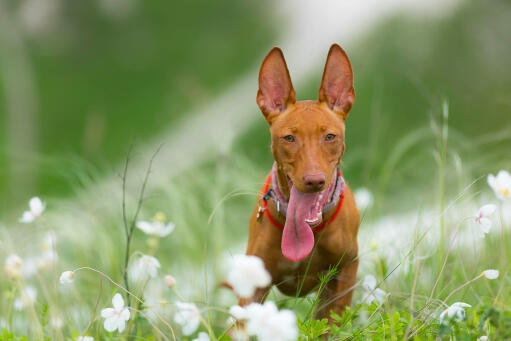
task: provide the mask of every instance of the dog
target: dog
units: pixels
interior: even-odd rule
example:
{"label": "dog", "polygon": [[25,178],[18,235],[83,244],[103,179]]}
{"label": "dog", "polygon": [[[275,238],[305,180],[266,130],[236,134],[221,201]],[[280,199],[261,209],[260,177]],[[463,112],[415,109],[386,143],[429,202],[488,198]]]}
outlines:
{"label": "dog", "polygon": [[251,298],[238,301],[241,306],[254,302],[262,303],[273,284],[286,296],[303,296],[318,288],[321,274],[326,274],[332,269],[338,269],[320,293],[320,302],[315,311],[315,318],[327,318],[331,322],[331,311],[339,315],[350,305],[355,285],[358,265],[358,249],[357,238],[360,216],[351,190],[345,183],[338,168],[345,150],[345,121],[355,99],[352,68],[346,53],[339,45],[333,44],[329,51],[320,87],[318,100],[296,101],[296,96],[282,51],[276,46],[267,54],[260,68],[257,103],[268,124],[271,135],[271,150],[275,163],[261,191],[250,219],[247,255],[254,255],[262,259],[272,278],[271,286],[264,288],[259,288]]}

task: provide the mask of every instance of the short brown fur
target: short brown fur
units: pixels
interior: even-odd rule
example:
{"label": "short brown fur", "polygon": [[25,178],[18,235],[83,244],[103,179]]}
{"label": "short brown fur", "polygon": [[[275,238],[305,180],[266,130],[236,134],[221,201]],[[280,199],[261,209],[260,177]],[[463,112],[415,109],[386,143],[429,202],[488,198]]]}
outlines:
{"label": "short brown fur", "polygon": [[[297,101],[282,51],[278,47],[273,48],[263,61],[259,76],[259,90],[257,96],[257,103],[270,126],[272,154],[277,163],[278,185],[284,197],[289,199],[288,176],[299,191],[306,192],[318,191],[328,187],[335,178],[335,171],[340,162],[345,150],[344,136],[345,132],[345,120],[355,98],[353,87],[353,76],[350,63],[346,54],[339,45],[333,44],[329,52],[322,80],[318,101]],[[360,217],[351,189],[346,185],[341,210],[335,219],[322,231],[315,235],[315,245],[313,251],[304,259],[295,263],[284,257],[281,250],[282,231],[276,228],[266,216],[257,217],[259,196],[250,220],[249,237],[246,254],[260,256],[272,277],[272,285],[277,286],[282,293],[292,296],[302,296],[316,289],[319,283],[319,275],[328,271],[330,267],[338,266],[339,271],[329,283],[321,295],[321,300],[316,313],[317,318],[330,318],[330,310],[340,315],[351,302],[356,279],[358,263],[357,256],[358,252],[357,235]],[[320,187],[310,188],[304,182],[305,176],[323,174],[326,182]],[[258,289],[252,299],[240,299],[240,305],[264,301],[270,287]],[[278,214],[274,203],[270,200],[268,204],[269,214],[283,226],[286,220]],[[323,220],[328,221],[334,212],[334,208],[324,214]]]}

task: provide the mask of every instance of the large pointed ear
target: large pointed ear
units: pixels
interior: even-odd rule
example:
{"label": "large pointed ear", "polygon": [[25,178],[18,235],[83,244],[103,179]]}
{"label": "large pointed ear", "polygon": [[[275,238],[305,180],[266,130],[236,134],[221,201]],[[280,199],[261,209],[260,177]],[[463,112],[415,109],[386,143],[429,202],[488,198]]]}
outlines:
{"label": "large pointed ear", "polygon": [[257,95],[257,103],[265,117],[267,121],[270,121],[270,115],[284,111],[288,105],[296,103],[296,95],[292,85],[288,69],[282,52],[279,47],[274,47],[265,58],[261,66],[259,74],[259,89]]}
{"label": "large pointed ear", "polygon": [[345,118],[347,117],[348,113],[352,106],[355,99],[355,94],[353,86],[353,74],[350,62],[344,50],[338,44],[333,44],[329,51],[319,92],[319,102],[325,102],[330,108],[330,109],[340,114]]}

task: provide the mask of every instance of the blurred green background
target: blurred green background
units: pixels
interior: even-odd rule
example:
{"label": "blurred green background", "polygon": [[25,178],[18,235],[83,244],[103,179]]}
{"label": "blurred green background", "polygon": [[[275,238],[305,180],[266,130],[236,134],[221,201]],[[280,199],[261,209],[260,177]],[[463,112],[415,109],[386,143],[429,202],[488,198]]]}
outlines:
{"label": "blurred green background", "polygon": [[[51,1],[44,7],[41,1],[5,1],[1,2],[0,81],[0,210],[6,212],[25,203],[29,197],[72,197],[88,183],[113,175],[118,170],[134,137],[138,144],[167,139],[162,133],[169,127],[177,127],[193,109],[206,106],[232,84],[257,68],[265,53],[274,45],[281,45],[284,40],[281,28],[286,22],[288,14],[275,11],[270,1],[170,1],[105,0],[94,2]],[[354,68],[357,99],[348,121],[347,138],[348,151],[344,160],[344,173],[354,187],[367,186],[383,196],[401,198],[409,184],[427,187],[436,165],[433,155],[438,137],[431,123],[442,124],[442,106],[448,103],[451,144],[464,162],[474,166],[462,168],[471,179],[498,166],[508,166],[511,129],[511,46],[508,42],[511,31],[511,6],[509,1],[466,0],[444,15],[430,16],[393,14],[346,47]],[[234,132],[233,153],[244,155],[256,165],[271,166],[266,122],[259,118],[247,132]],[[303,84],[295,84],[298,99],[316,98],[322,67],[318,64],[315,73]],[[245,104],[260,116],[254,100]],[[308,46],[302,46],[302,54],[308,54]],[[329,46],[323,46],[325,56]]]}

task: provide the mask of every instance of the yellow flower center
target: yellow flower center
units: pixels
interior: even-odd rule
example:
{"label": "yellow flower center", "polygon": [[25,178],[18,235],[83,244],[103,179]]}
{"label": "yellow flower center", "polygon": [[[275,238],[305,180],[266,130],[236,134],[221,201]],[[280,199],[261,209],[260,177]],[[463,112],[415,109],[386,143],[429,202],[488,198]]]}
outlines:
{"label": "yellow flower center", "polygon": [[507,188],[502,188],[498,191],[505,197],[509,197],[510,195],[511,194],[509,189]]}
{"label": "yellow flower center", "polygon": [[157,212],[154,217],[154,220],[157,221],[161,222],[165,222],[166,218],[165,214],[162,212]]}

